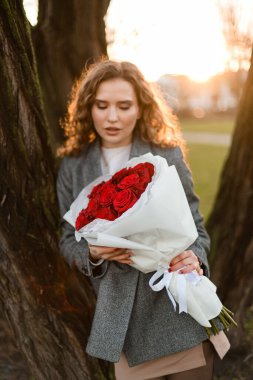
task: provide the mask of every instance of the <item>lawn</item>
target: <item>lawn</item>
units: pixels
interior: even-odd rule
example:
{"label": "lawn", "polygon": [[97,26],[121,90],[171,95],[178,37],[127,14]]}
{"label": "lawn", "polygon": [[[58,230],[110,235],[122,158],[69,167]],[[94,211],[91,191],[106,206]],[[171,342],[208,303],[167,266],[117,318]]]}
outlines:
{"label": "lawn", "polygon": [[[220,176],[225,160],[229,151],[229,146],[208,145],[200,143],[187,143],[187,160],[192,171],[193,178],[196,192],[200,199],[200,210],[206,221],[212,209],[215,199],[216,193],[218,189]],[[202,119],[180,119],[182,131],[193,132],[221,133],[232,134],[234,126],[234,118],[230,117],[213,117],[209,119],[204,118]]]}
{"label": "lawn", "polygon": [[213,117],[209,119],[203,118],[204,119],[188,118],[181,118],[179,119],[182,131],[193,132],[197,132],[220,133],[226,133],[230,134],[233,132],[234,126],[234,119],[231,115],[231,117]]}
{"label": "lawn", "polygon": [[195,191],[200,198],[200,210],[204,217],[206,222],[211,210],[214,202],[215,197],[219,184],[219,178],[223,167],[224,161],[228,153],[229,147],[225,147],[210,145],[192,144],[188,144],[187,159],[192,172],[195,187]]}

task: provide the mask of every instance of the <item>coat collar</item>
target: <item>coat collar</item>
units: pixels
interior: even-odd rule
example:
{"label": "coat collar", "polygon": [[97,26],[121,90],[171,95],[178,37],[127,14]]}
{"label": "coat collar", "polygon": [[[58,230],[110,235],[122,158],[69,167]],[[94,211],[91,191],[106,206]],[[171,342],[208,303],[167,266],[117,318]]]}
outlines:
{"label": "coat collar", "polygon": [[151,152],[151,148],[150,144],[145,142],[138,137],[139,136],[134,136],[132,145],[130,153],[130,159],[134,157],[137,157],[146,153]]}
{"label": "coat collar", "polygon": [[102,176],[102,171],[100,161],[100,146],[99,141],[95,140],[95,141],[88,145],[86,149],[84,150],[82,154],[78,159],[78,167],[79,177],[78,175],[79,180],[78,191],[80,192],[83,187],[94,181],[98,177]]}

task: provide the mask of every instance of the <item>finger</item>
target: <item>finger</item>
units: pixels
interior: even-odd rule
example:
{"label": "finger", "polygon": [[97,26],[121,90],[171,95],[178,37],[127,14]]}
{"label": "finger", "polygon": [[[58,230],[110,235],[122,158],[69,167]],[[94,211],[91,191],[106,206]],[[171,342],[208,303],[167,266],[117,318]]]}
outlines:
{"label": "finger", "polygon": [[89,254],[91,258],[92,259],[96,259],[94,260],[101,259],[106,259],[106,260],[110,257],[116,255],[114,254],[119,254],[123,252],[124,250],[121,249],[117,249],[117,251],[112,252],[108,254],[109,253],[104,253],[104,251],[102,250],[90,249]]}
{"label": "finger", "polygon": [[203,270],[200,268],[199,263],[200,262],[195,263],[197,262],[189,264],[188,265],[180,270],[179,273],[182,274],[190,273],[195,270],[199,275],[203,275]]}
{"label": "finger", "polygon": [[185,266],[188,268],[189,266],[191,271],[197,268],[198,264],[198,261],[193,262],[193,259],[190,257],[188,257],[183,259],[182,260],[177,262],[175,265],[171,266],[170,265],[169,271],[172,272],[176,271],[180,269]]}
{"label": "finger", "polygon": [[121,252],[126,251],[121,248],[114,248],[106,247],[106,249],[104,248],[99,247],[95,248],[90,248],[90,254],[93,256],[102,258],[102,256],[106,254],[113,255],[123,253]]}
{"label": "finger", "polygon": [[175,257],[171,260],[170,265],[172,266],[181,261],[187,258],[192,258],[192,262],[193,261],[198,258],[197,257],[192,250],[186,250],[188,251],[184,251]]}
{"label": "finger", "polygon": [[89,245],[90,252],[91,251],[98,253],[107,253],[120,251],[123,249],[121,248],[111,247],[99,246],[93,245]]}
{"label": "finger", "polygon": [[[197,269],[199,266],[199,262],[198,258],[192,250],[187,250],[176,256],[170,263],[170,270],[168,271],[175,271],[179,269],[184,266],[192,264],[192,267],[193,269]],[[195,265],[195,268],[193,268],[194,267]]]}
{"label": "finger", "polygon": [[190,264],[181,269],[179,271],[180,274],[185,274],[190,273],[195,270],[196,270],[196,266],[194,264]]}
{"label": "finger", "polygon": [[[178,272],[178,273],[183,274],[187,274],[193,272],[193,270],[188,267],[187,267],[183,269]],[[204,275],[203,274],[203,270],[201,268],[198,272],[196,269],[197,274],[200,276]]]}
{"label": "finger", "polygon": [[132,260],[128,259],[124,260],[114,260],[116,261],[123,264],[127,264],[130,265],[134,263]]}
{"label": "finger", "polygon": [[204,274],[203,269],[199,268],[201,269],[197,270],[198,275],[201,276]]}
{"label": "finger", "polygon": [[122,251],[120,252],[122,253],[116,253],[118,254],[112,253],[108,254],[104,254],[101,256],[103,259],[111,261],[114,260],[118,261],[120,259],[128,259],[133,255],[129,253],[124,250]]}
{"label": "finger", "polygon": [[171,267],[175,265],[181,261],[189,256],[189,252],[188,254],[189,251],[185,251],[180,254],[176,256],[171,260],[170,265]]}
{"label": "finger", "polygon": [[202,268],[201,267],[197,267],[199,268],[196,268],[196,271],[199,276],[202,276],[204,272]]}
{"label": "finger", "polygon": [[197,258],[197,256],[190,250],[186,250],[188,251],[185,251],[173,258],[170,263],[170,266],[173,266],[177,264],[182,263],[182,261],[187,259],[190,258],[193,263]]}

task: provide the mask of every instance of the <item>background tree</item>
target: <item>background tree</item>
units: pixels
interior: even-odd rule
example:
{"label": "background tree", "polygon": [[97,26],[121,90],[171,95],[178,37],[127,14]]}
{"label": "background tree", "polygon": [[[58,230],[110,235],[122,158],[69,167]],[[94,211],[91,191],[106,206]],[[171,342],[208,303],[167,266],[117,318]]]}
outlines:
{"label": "background tree", "polygon": [[253,40],[252,23],[252,19],[247,21],[243,17],[242,6],[242,2],[238,0],[218,0],[218,6],[221,18],[225,42],[228,55],[227,64],[227,71],[232,71],[235,75],[230,75],[230,86],[231,90],[237,98],[239,100],[242,88],[245,81],[245,72],[248,71],[251,54]]}
{"label": "background tree", "polygon": [[42,107],[41,97],[29,26],[20,0],[6,0],[0,2],[0,93],[1,97],[0,108],[0,185],[0,299],[2,308],[14,332],[17,343],[24,354],[36,379],[50,380],[65,379],[110,379],[108,364],[86,356],[84,351],[94,310],[95,298],[89,280],[76,271],[71,271],[58,253],[58,215],[55,192],[54,160],[48,142],[48,132]]}
{"label": "background tree", "polygon": [[73,82],[80,74],[85,65],[91,63],[98,57],[107,53],[106,45],[104,17],[106,13],[110,0],[64,0],[64,2],[56,0],[44,0],[39,2],[38,23],[32,30],[32,35],[38,66],[38,70],[43,94],[46,113],[49,122],[51,138],[53,146],[62,141],[63,136],[59,124],[59,119],[65,114],[67,101]]}
{"label": "background tree", "polygon": [[[237,329],[231,329],[230,338],[232,342],[232,349],[230,360],[237,353],[239,358],[250,360],[253,370],[252,357],[248,353],[252,350],[253,320],[253,233],[253,148],[253,58],[251,58],[251,65],[239,107],[231,148],[222,172],[219,189],[214,207],[207,224],[208,229],[213,242],[210,260],[212,277],[217,286],[224,304],[236,312],[235,316],[239,324]],[[241,365],[246,366],[246,361],[241,361]]]}

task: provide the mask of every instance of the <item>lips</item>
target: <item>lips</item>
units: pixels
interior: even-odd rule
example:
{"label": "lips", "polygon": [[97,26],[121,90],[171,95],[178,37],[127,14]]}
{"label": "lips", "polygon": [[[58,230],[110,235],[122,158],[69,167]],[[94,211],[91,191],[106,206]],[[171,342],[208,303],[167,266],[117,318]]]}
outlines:
{"label": "lips", "polygon": [[109,128],[105,128],[105,132],[108,134],[113,135],[119,133],[121,129],[114,127],[107,127]]}

